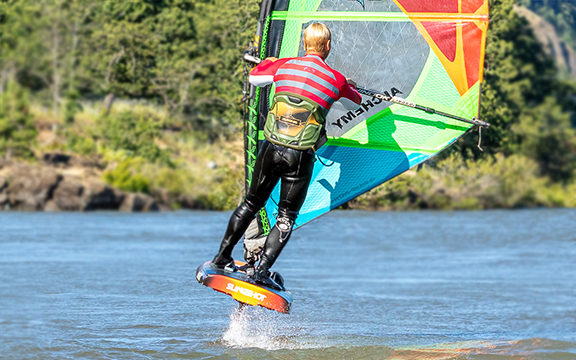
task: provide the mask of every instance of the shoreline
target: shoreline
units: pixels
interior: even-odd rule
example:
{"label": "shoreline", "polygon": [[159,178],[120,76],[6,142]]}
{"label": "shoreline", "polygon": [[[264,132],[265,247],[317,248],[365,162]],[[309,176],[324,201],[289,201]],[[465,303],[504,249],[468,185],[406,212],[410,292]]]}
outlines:
{"label": "shoreline", "polygon": [[[167,212],[181,210],[230,211],[230,206],[217,208],[202,201],[204,194],[199,194],[195,197],[183,194],[169,194],[167,190],[160,188],[152,188],[148,193],[124,191],[106,183],[103,177],[106,167],[96,162],[69,155],[57,153],[45,153],[37,163],[30,163],[18,161],[0,160],[0,212],[81,212],[104,211],[139,212]],[[431,172],[421,174],[410,171],[337,208],[337,210],[357,210],[375,212],[436,210],[434,211],[481,210],[554,209],[573,208],[572,202],[529,202],[524,206],[518,203],[504,206],[505,202],[492,202],[490,206],[477,206],[478,202],[468,207],[468,202],[460,200],[454,195],[442,201],[437,200],[437,196],[449,194],[455,189],[440,187],[428,194],[421,190],[430,187],[409,182],[416,180],[425,181]]]}
{"label": "shoreline", "polygon": [[107,184],[101,179],[101,170],[96,166],[88,166],[77,159],[69,156],[58,154],[60,156],[44,156],[44,164],[33,164],[22,162],[4,161],[0,163],[0,211],[80,211],[111,210],[131,212],[166,210],[164,204],[160,203],[149,194],[123,191]]}

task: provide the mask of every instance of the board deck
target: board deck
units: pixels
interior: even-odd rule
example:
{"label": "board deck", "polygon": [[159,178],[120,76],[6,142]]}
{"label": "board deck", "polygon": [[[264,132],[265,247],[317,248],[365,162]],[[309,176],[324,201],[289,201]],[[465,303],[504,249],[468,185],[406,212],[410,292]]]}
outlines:
{"label": "board deck", "polygon": [[[208,261],[198,267],[196,274],[196,278],[198,282],[219,292],[229,295],[237,301],[241,303],[254,306],[258,306],[284,313],[289,313],[292,300],[291,292],[285,291],[277,290],[254,283],[247,275],[245,271],[239,270],[234,272],[213,268]],[[235,261],[236,267],[244,266],[246,263],[239,261]]]}

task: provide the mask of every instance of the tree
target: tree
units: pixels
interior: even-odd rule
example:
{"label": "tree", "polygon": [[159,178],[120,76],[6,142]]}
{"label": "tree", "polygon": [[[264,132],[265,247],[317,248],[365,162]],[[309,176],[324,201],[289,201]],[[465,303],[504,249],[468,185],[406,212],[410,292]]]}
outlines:
{"label": "tree", "polygon": [[33,119],[29,112],[28,92],[14,81],[12,81],[7,84],[6,90],[0,95],[0,155],[10,158],[14,157],[21,158],[32,158],[33,154],[30,149],[36,138],[37,132]]}
{"label": "tree", "polygon": [[184,105],[184,112],[187,118],[196,129],[209,133],[211,138],[217,137],[223,133],[233,133],[242,123],[241,105],[243,72],[243,62],[241,58],[243,51],[255,33],[259,9],[258,2],[254,0],[243,0],[235,6],[231,6],[229,1],[222,0],[197,1],[197,11],[195,15],[197,31],[197,56],[194,63],[194,72],[188,95]]}
{"label": "tree", "polygon": [[90,43],[93,47],[90,52],[99,54],[99,56],[85,59],[97,82],[95,91],[112,96],[118,96],[142,98],[160,98],[169,109],[175,107],[182,92],[182,81],[188,77],[195,50],[195,32],[193,14],[195,6],[193,2],[182,0],[136,0],[120,2],[101,2],[92,22],[103,25],[92,32]]}
{"label": "tree", "polygon": [[37,93],[47,89],[53,113],[55,119],[59,118],[63,95],[65,91],[71,92],[75,90],[76,86],[78,47],[82,35],[84,23],[89,14],[92,5],[90,1],[84,0],[53,0],[36,2],[20,1],[10,1],[3,4],[3,20],[0,20],[0,44],[2,48],[0,55],[0,91],[8,81],[17,79],[19,83]]}
{"label": "tree", "polygon": [[253,35],[257,20],[258,2],[254,0],[243,0],[238,4],[231,5],[229,1],[219,0],[212,1],[162,0],[137,0],[128,2],[103,2],[92,22],[104,25],[92,33],[90,42],[95,48],[91,51],[100,55],[90,59],[90,66],[98,83],[97,88],[111,100],[113,96],[146,98],[162,102],[171,114],[185,117],[187,124],[195,130],[217,134],[226,129],[235,130],[240,122],[240,103],[243,77],[241,55],[243,49]]}

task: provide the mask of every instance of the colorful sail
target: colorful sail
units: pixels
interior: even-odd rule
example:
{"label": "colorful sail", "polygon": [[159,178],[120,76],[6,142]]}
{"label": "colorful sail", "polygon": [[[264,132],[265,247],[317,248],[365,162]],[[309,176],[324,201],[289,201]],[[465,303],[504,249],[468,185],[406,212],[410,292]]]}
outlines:
{"label": "colorful sail", "polygon": [[[332,31],[332,50],[326,63],[363,87],[400,96],[412,102],[447,113],[470,119],[478,115],[485,43],[488,23],[488,0],[264,0],[262,4],[261,21],[260,57],[292,57],[304,55],[302,40],[303,31],[311,22],[322,22]],[[316,152],[317,159],[307,197],[295,225],[300,226],[333,209],[438,154],[470,130],[472,125],[452,119],[387,102],[375,97],[363,96],[362,107],[356,111],[347,111],[337,102],[327,116],[328,142]],[[251,114],[246,129],[246,146],[247,183],[249,183],[258,145],[263,138],[261,131],[273,92],[270,87],[255,92],[250,107]],[[261,215],[264,231],[275,222],[280,191],[277,186]]]}

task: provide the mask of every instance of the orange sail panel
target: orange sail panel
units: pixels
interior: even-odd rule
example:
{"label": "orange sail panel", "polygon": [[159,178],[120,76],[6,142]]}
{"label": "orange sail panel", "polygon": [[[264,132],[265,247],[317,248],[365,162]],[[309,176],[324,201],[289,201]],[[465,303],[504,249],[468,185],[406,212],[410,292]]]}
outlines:
{"label": "orange sail panel", "polygon": [[488,25],[488,0],[439,0],[435,1],[407,0],[394,0],[400,9],[409,16],[417,28],[433,50],[447,71],[460,95],[464,94],[478,82],[482,81],[485,37]]}

